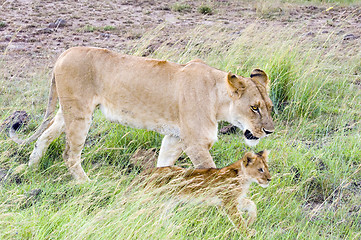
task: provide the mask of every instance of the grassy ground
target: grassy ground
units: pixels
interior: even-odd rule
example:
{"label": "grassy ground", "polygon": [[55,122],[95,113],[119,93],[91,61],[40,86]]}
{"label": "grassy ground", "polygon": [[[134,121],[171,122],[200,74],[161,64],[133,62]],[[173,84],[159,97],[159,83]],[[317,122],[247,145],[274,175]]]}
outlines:
{"label": "grassy ground", "polygon": [[[270,170],[273,177],[269,188],[263,189],[253,185],[250,195],[258,207],[258,218],[254,226],[257,231],[254,239],[361,239],[361,146],[360,137],[361,101],[361,56],[356,45],[351,48],[345,46],[343,37],[333,32],[328,32],[310,40],[302,37],[306,29],[298,28],[265,27],[255,24],[246,28],[240,36],[230,36],[217,27],[198,27],[189,31],[180,41],[188,41],[187,46],[179,49],[169,46],[165,41],[151,56],[183,63],[194,58],[201,58],[211,66],[247,76],[253,68],[258,67],[265,70],[270,76],[272,83],[270,95],[275,105],[274,119],[276,124],[276,132],[261,142],[254,150],[270,149]],[[8,178],[0,183],[0,239],[235,239],[244,238],[215,207],[187,204],[179,206],[166,217],[162,210],[166,203],[143,192],[128,196],[125,191],[130,182],[138,173],[138,169],[128,162],[131,156],[138,148],[159,148],[162,136],[152,132],[128,128],[105,121],[100,112],[96,112],[83,155],[83,165],[93,182],[75,185],[63,163],[61,155],[64,148],[64,135],[52,143],[38,171],[16,172],[19,165],[26,163],[33,145],[19,147],[1,133],[0,140],[0,164],[2,169],[10,170]],[[20,106],[32,114],[33,118],[25,130],[29,135],[41,121],[47,97],[49,69],[45,68],[42,72],[35,73],[32,78],[24,82],[11,81],[4,77],[0,78],[1,93],[0,97],[2,120]],[[221,167],[232,163],[250,149],[246,147],[240,135],[221,136],[211,151],[217,166]],[[129,53],[141,55],[150,41],[163,26],[159,26],[144,36]],[[23,66],[9,66],[5,61],[0,63],[2,69],[18,68],[21,76]],[[186,159],[179,164],[190,167],[190,161]]]}

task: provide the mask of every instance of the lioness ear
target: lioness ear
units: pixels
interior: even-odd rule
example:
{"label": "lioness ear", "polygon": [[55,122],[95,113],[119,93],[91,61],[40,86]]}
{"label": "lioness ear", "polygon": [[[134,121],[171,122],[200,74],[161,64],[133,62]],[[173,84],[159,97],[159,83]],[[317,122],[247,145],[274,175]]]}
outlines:
{"label": "lioness ear", "polygon": [[267,88],[267,87],[269,83],[269,79],[266,73],[262,70],[258,69],[254,69],[251,73],[250,77],[253,79],[257,80],[259,82]]}
{"label": "lioness ear", "polygon": [[239,78],[235,75],[234,75],[230,72],[229,72],[226,79],[227,87],[228,92],[231,98],[240,98],[242,95],[246,87],[246,85],[244,79]]}
{"label": "lioness ear", "polygon": [[254,163],[256,157],[254,153],[250,152],[247,152],[244,157],[243,160],[243,162],[245,166],[246,167]]}

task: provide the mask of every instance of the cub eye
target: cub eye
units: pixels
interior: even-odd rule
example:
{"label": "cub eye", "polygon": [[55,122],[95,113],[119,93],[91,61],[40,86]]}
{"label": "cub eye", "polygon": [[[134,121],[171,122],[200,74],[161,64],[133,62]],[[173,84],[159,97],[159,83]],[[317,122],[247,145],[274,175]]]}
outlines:
{"label": "cub eye", "polygon": [[260,111],[258,110],[260,109],[256,106],[251,106],[251,109],[256,112]]}
{"label": "cub eye", "polygon": [[262,173],[264,172],[263,168],[259,168],[258,170],[261,174]]}

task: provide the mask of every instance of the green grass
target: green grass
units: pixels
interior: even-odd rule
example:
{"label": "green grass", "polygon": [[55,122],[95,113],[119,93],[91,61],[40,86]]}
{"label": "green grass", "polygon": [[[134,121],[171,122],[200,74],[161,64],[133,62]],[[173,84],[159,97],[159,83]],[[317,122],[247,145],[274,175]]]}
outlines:
{"label": "green grass", "polygon": [[212,15],[214,10],[210,6],[202,4],[202,5],[198,7],[198,12],[205,15]]}
{"label": "green grass", "polygon": [[[332,33],[320,37],[311,42],[302,38],[303,29],[284,29],[266,28],[259,32],[259,26],[253,25],[246,28],[239,37],[231,39],[218,28],[198,27],[184,35],[185,47],[181,48],[171,47],[165,43],[153,53],[153,57],[184,63],[195,58],[201,58],[212,66],[248,77],[253,68],[261,68],[268,73],[272,82],[270,95],[275,105],[274,119],[276,124],[276,132],[264,140],[254,149],[247,148],[240,135],[219,136],[219,140],[210,151],[218,167],[226,166],[241,157],[245,151],[270,149],[270,170],[273,177],[269,188],[264,189],[254,185],[251,189],[250,196],[258,206],[258,218],[253,227],[257,230],[256,239],[359,239],[361,235],[361,189],[361,143],[360,139],[361,91],[357,83],[361,75],[361,54],[346,55],[341,47],[342,37]],[[159,148],[162,136],[153,132],[133,129],[109,123],[97,110],[83,153],[83,166],[93,182],[75,185],[62,161],[61,155],[64,148],[64,135],[52,143],[41,163],[39,171],[27,171],[16,174],[0,187],[0,239],[235,239],[244,238],[215,207],[187,204],[179,206],[166,217],[163,211],[167,202],[140,191],[126,192],[129,183],[138,173],[138,169],[129,163],[130,156],[139,148]],[[5,72],[1,72],[0,119],[5,119],[14,109],[25,109],[33,114],[33,119],[24,133],[30,134],[41,121],[47,97],[48,72],[39,72],[29,79],[15,81]],[[18,146],[1,134],[0,139],[0,168],[16,170],[19,165],[27,162],[33,146]],[[160,27],[143,37],[131,52],[140,56],[144,50],[143,46],[151,42]],[[1,68],[14,72],[14,67],[0,61]],[[31,189],[42,189],[41,193],[34,197],[28,196]],[[187,159],[185,165],[190,164]]]}
{"label": "green grass", "polygon": [[190,12],[191,10],[191,6],[189,4],[177,2],[178,3],[174,3],[171,8],[173,11],[178,12]]}
{"label": "green grass", "polygon": [[93,32],[97,30],[97,27],[90,25],[86,25],[82,28],[78,30],[81,32]]}
{"label": "green grass", "polygon": [[78,31],[83,33],[99,31],[113,31],[117,30],[117,27],[109,25],[102,27],[98,27],[90,25],[86,25],[83,27],[78,29]]}
{"label": "green grass", "polygon": [[113,31],[117,29],[115,26],[108,26],[110,25],[103,27],[103,30],[106,31]]}

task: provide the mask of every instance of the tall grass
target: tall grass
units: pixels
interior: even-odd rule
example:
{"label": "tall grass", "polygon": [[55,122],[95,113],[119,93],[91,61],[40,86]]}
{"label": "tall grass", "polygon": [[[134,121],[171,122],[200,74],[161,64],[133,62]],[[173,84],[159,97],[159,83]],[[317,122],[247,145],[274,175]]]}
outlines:
{"label": "tall grass", "polygon": [[[224,31],[220,28],[198,27],[172,46],[166,43],[153,53],[153,57],[184,63],[195,58],[201,58],[214,67],[249,77],[252,68],[261,68],[269,74],[271,80],[270,95],[275,105],[274,117],[276,124],[276,132],[262,141],[254,150],[271,149],[270,167],[273,177],[269,189],[253,186],[250,196],[258,205],[258,218],[254,226],[257,231],[254,239],[357,239],[361,238],[360,190],[361,180],[361,145],[360,141],[361,91],[358,81],[361,75],[360,53],[353,56],[346,56],[340,47],[341,37],[331,33],[324,38],[317,38],[312,42],[303,38],[301,33],[304,29],[280,28],[268,28],[255,25],[248,27],[239,34]],[[41,163],[40,171],[16,172],[19,165],[27,162],[32,146],[19,147],[6,138],[3,133],[0,137],[0,158],[1,168],[12,169],[14,173],[0,188],[0,239],[231,239],[248,238],[237,231],[223,214],[214,207],[190,204],[180,205],[170,212],[164,212],[167,201],[141,191],[125,191],[139,170],[128,162],[131,156],[138,147],[159,149],[162,136],[153,132],[133,129],[108,123],[97,110],[83,153],[85,168],[93,182],[78,185],[73,183],[62,161],[61,154],[64,148],[64,136],[57,139],[51,146]],[[6,93],[0,96],[2,120],[13,110],[21,108],[31,110],[34,119],[26,133],[30,133],[40,121],[47,95],[46,74],[35,75],[32,79],[26,79],[24,85],[14,82],[2,71],[0,82],[1,86],[6,86]],[[217,166],[221,167],[236,161],[248,149],[239,135],[221,136],[211,151]],[[131,52],[141,56],[148,45],[156,38],[150,34],[145,36]],[[33,189],[42,189],[41,193],[35,197],[29,193]],[[151,33],[163,31],[161,26]],[[24,99],[23,88],[27,88]],[[186,158],[184,164],[191,164]]]}

